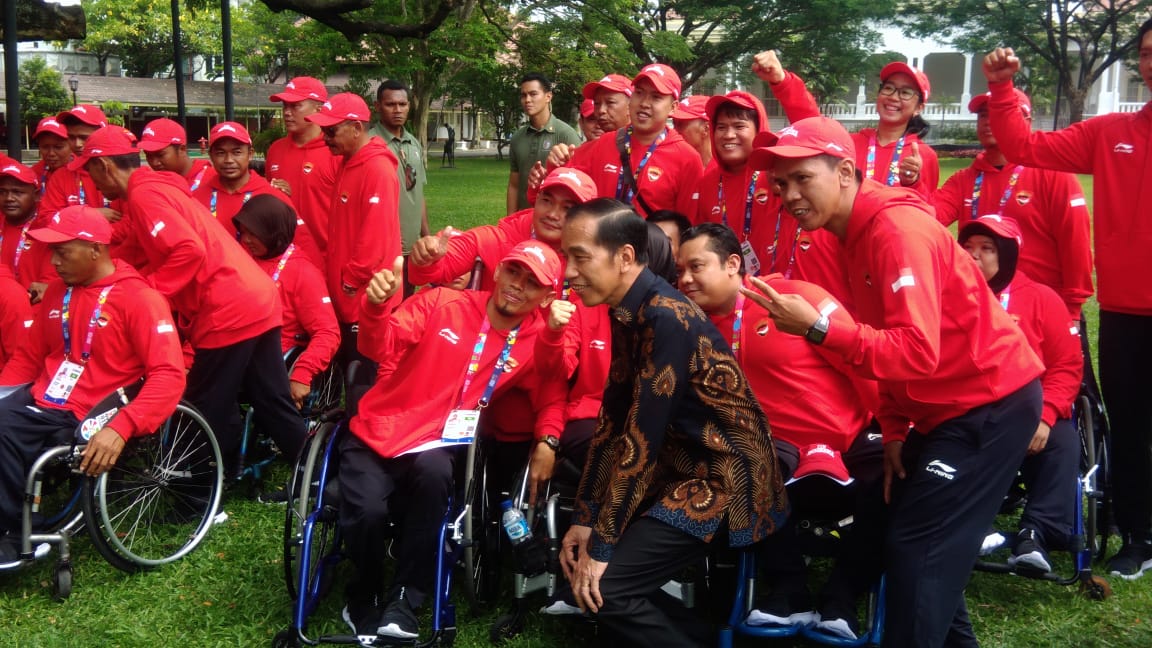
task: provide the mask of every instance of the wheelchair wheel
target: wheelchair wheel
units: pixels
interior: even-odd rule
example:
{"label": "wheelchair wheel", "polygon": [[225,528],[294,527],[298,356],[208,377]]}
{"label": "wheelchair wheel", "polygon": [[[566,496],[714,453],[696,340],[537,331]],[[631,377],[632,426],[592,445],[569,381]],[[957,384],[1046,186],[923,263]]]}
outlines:
{"label": "wheelchair wheel", "polygon": [[500,528],[491,497],[486,467],[486,443],[477,439],[468,452],[465,471],[466,478],[465,501],[470,502],[471,510],[463,519],[465,538],[463,556],[464,578],[467,598],[474,609],[495,601],[498,591],[498,568],[500,553]]}
{"label": "wheelchair wheel", "polygon": [[129,572],[152,568],[175,561],[197,548],[212,526],[219,507],[223,483],[223,463],[219,446],[206,421],[192,408],[182,403],[156,433],[130,440],[116,465],[98,478],[86,480],[83,502],[86,526],[99,553],[115,566]]}
{"label": "wheelchair wheel", "polygon": [[340,406],[344,397],[344,372],[341,366],[334,361],[325,370],[318,373],[313,378],[309,395],[305,399],[300,413],[305,419],[314,420],[318,418],[327,411]]}
{"label": "wheelchair wheel", "polygon": [[1095,467],[1095,472],[1089,489],[1084,492],[1084,507],[1083,520],[1085,543],[1094,556],[1102,556],[1106,550],[1107,535],[1106,522],[1107,517],[1106,500],[1103,488],[1107,467],[1107,452],[1106,447],[1095,426],[1093,404],[1087,395],[1081,395],[1076,402],[1077,425],[1081,444],[1080,465],[1082,476]]}
{"label": "wheelchair wheel", "polygon": [[73,572],[71,564],[58,564],[54,573],[52,593],[52,599],[58,602],[62,602],[68,598],[72,592]]}
{"label": "wheelchair wheel", "polygon": [[[334,457],[334,451],[329,453],[330,446],[334,443],[338,424],[326,421],[307,439],[288,484],[289,499],[286,508],[284,532],[283,557],[285,581],[290,598],[294,600],[299,596],[298,587],[300,580],[299,568],[301,553],[304,549],[304,525],[309,516],[316,512],[318,497],[323,486],[334,479],[334,473],[329,473],[326,482],[320,483],[327,457]],[[310,567],[313,572],[318,566],[321,558],[335,548],[335,528],[322,533],[320,529],[314,529],[311,546],[307,548],[313,557]],[[320,513],[320,517],[329,516],[334,527],[335,521],[335,502],[325,504],[329,511]],[[312,583],[316,574],[310,572],[306,582]],[[319,518],[313,525],[320,523]]]}

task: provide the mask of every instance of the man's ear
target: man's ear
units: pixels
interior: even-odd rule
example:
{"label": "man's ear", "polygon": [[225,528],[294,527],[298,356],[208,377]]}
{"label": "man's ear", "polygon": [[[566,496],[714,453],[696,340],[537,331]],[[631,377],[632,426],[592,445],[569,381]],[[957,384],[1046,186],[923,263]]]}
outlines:
{"label": "man's ear", "polygon": [[616,252],[621,264],[621,269],[626,271],[632,267],[636,262],[636,252],[634,248],[631,244],[624,244]]}

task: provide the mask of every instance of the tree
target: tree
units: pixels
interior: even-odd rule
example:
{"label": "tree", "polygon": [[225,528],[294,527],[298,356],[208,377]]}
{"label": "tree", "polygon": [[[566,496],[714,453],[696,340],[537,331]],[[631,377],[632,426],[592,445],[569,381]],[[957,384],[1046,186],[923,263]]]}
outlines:
{"label": "tree", "polygon": [[322,76],[325,70],[350,48],[347,40],[331,29],[310,18],[288,11],[275,13],[262,3],[243,3],[234,13],[233,40],[236,64],[243,72],[243,77],[258,83],[272,83],[297,76]]}
{"label": "tree", "polygon": [[1087,96],[1092,86],[1108,68],[1128,57],[1135,50],[1137,29],[1152,9],[1152,0],[1129,0],[1122,2],[1054,0],[911,0],[903,3],[900,22],[910,33],[921,36],[932,35],[949,39],[961,51],[983,54],[1000,45],[1014,46],[1027,68],[1026,76],[1035,79],[1045,66],[1055,78],[1056,91],[1068,101],[1070,122],[1082,121]]}
{"label": "tree", "polygon": [[393,5],[389,2],[382,3],[371,0],[260,0],[274,12],[290,11],[313,18],[342,34],[351,42],[365,36],[379,36],[420,39],[427,37],[457,10],[474,3],[473,0],[415,0],[419,6],[413,12],[409,3],[402,1],[399,7],[389,6],[388,11],[380,12],[380,4]]}
{"label": "tree", "polygon": [[19,68],[19,85],[21,96],[21,120],[30,133],[40,119],[46,115],[54,115],[72,106],[68,93],[64,88],[62,75],[54,69],[48,67],[44,58],[34,57],[26,60]]}
{"label": "tree", "polygon": [[[87,38],[72,42],[77,49],[95,54],[98,58],[102,75],[106,73],[107,57],[119,56],[128,77],[153,77],[163,74],[171,75],[173,46],[170,3],[163,0],[83,0],[82,6],[88,19]],[[198,55],[207,56],[220,51],[221,36],[218,13],[199,9],[197,3],[189,3],[189,7],[181,12],[182,30],[181,46],[185,55],[190,58]],[[185,69],[186,74],[191,74],[193,70]]]}

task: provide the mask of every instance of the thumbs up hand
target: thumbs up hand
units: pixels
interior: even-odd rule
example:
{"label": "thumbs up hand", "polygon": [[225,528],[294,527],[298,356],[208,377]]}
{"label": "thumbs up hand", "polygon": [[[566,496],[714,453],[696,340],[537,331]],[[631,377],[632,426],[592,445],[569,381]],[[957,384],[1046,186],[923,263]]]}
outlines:
{"label": "thumbs up hand", "polygon": [[433,263],[446,255],[449,240],[460,233],[449,226],[442,230],[436,235],[424,236],[413,244],[410,261],[417,266],[425,266]]}
{"label": "thumbs up hand", "polygon": [[902,186],[910,186],[919,181],[922,165],[922,159],[920,156],[917,142],[911,143],[911,150],[907,154],[903,155],[899,163],[899,181]]}
{"label": "thumbs up hand", "polygon": [[373,305],[380,305],[392,297],[403,286],[403,268],[404,260],[403,256],[397,256],[391,269],[384,269],[374,274],[366,288],[366,293],[369,303]]}

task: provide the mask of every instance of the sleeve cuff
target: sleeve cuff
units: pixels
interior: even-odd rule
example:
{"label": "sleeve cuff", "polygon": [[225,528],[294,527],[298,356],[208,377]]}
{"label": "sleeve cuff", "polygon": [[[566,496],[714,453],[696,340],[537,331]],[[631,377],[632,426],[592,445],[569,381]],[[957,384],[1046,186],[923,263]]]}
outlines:
{"label": "sleeve cuff", "polygon": [[589,542],[588,549],[589,556],[593,559],[605,563],[610,562],[614,549],[614,545],[610,544],[593,529]]}

